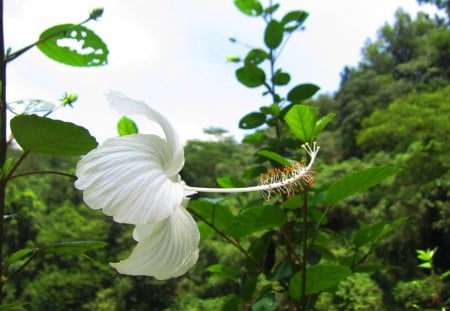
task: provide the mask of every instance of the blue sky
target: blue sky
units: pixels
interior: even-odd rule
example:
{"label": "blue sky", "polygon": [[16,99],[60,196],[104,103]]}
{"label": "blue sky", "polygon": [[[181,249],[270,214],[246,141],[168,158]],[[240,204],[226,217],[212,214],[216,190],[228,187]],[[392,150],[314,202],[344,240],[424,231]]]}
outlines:
{"label": "blue sky", "polygon": [[[247,113],[256,110],[260,105],[269,103],[261,95],[262,89],[246,89],[233,78],[236,65],[225,62],[228,55],[245,55],[247,48],[230,43],[228,37],[234,37],[254,47],[262,46],[263,21],[259,19],[246,17],[235,8],[232,0],[168,0],[164,1],[148,0],[63,0],[8,0],[5,4],[6,45],[16,50],[36,40],[42,31],[53,25],[84,20],[92,8],[101,7],[105,9],[103,17],[98,21],[86,25],[104,39],[110,51],[109,63],[106,67],[82,69],[65,66],[48,60],[36,48],[14,61],[8,66],[8,101],[26,98],[38,98],[56,103],[64,92],[75,92],[80,96],[75,108],[57,112],[52,117],[74,122],[86,127],[100,141],[116,135],[115,125],[120,116],[108,108],[104,95],[109,90],[121,91],[130,97],[143,100],[166,116],[178,130],[182,139],[202,138],[202,129],[212,126],[225,128],[239,140],[246,132],[238,129],[238,120]],[[375,39],[377,30],[386,22],[393,23],[395,11],[400,7],[414,16],[418,10],[432,11],[431,7],[419,7],[415,0],[281,0],[280,16],[288,10],[302,9],[310,14],[305,24],[307,30],[295,34],[283,52],[279,65],[291,73],[291,87],[301,83],[314,83],[321,87],[321,93],[332,93],[338,89],[340,74],[345,65],[355,66],[360,59],[360,51],[367,39]],[[142,133],[150,130],[145,121],[137,119]]]}

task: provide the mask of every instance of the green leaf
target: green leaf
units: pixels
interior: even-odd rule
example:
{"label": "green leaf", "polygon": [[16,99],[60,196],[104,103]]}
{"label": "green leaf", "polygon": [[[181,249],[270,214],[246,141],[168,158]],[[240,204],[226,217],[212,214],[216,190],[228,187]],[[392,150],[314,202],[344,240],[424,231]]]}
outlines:
{"label": "green leaf", "polygon": [[369,264],[362,264],[357,266],[353,269],[353,272],[358,273],[369,273],[382,270],[399,269],[401,268],[395,266],[389,265]]}
{"label": "green leaf", "polygon": [[329,204],[334,204],[348,197],[359,193],[369,188],[378,184],[399,172],[401,169],[394,167],[376,167],[372,168],[361,170],[338,180],[329,187],[324,201]]}
{"label": "green leaf", "polygon": [[[337,285],[342,281],[346,279],[350,272],[349,267],[338,265],[317,265],[313,266],[307,267],[306,272],[306,278],[305,295],[319,293],[330,289]],[[289,288],[289,292],[292,298],[299,300],[301,298],[302,286],[302,277],[303,271],[300,271],[293,276],[290,282]]]}
{"label": "green leaf", "polygon": [[97,249],[105,247],[108,243],[100,241],[75,241],[71,242],[63,242],[59,243],[49,244],[39,247],[39,251],[43,252],[45,254],[57,254],[68,255],[83,256],[85,252],[86,252],[92,249]]}
{"label": "green leaf", "polygon": [[258,281],[257,277],[253,277],[251,278],[245,282],[243,284],[241,287],[241,294],[244,300],[250,300],[252,297],[256,289],[257,281]]}
{"label": "green leaf", "polygon": [[263,206],[254,207],[246,210],[234,218],[229,227],[225,232],[228,235],[238,238],[243,237],[256,232],[267,229],[278,228],[286,222],[286,216],[284,212],[279,208],[275,206],[269,205],[261,205]]}
{"label": "green leaf", "polygon": [[130,135],[133,134],[137,134],[138,132],[138,128],[135,122],[132,120],[124,116],[119,121],[117,125],[117,129],[120,136]]}
{"label": "green leaf", "polygon": [[248,64],[236,70],[236,77],[240,83],[250,88],[252,88],[260,86],[264,83],[266,78],[265,76],[265,72],[260,68],[255,65]]}
{"label": "green leaf", "polygon": [[300,84],[290,90],[287,96],[287,99],[294,104],[300,103],[301,102],[312,97],[320,88],[317,86],[313,84]]}
{"label": "green leaf", "polygon": [[22,306],[23,307],[30,304],[31,303],[21,302],[14,302],[16,303],[5,304],[1,304],[0,307],[0,311],[7,311],[11,310],[12,311],[23,310]]}
{"label": "green leaf", "polygon": [[316,109],[312,107],[304,105],[294,105],[288,112],[285,116],[284,119],[288,125],[294,135],[303,142],[308,142],[313,140],[315,127],[316,123]]}
{"label": "green leaf", "polygon": [[212,228],[204,222],[202,221],[197,221],[197,226],[200,233],[200,236],[201,240],[205,240],[210,238],[210,237],[214,235],[215,232],[213,228]]}
{"label": "green leaf", "polygon": [[273,83],[276,85],[286,85],[289,83],[290,79],[290,75],[288,73],[282,72],[279,68],[275,73],[273,79]]}
{"label": "green leaf", "polygon": [[244,129],[252,129],[260,126],[264,124],[266,120],[266,115],[262,113],[258,112],[253,112],[244,116],[239,122],[239,128]]}
{"label": "green leaf", "polygon": [[356,247],[360,247],[367,244],[376,242],[383,231],[386,225],[386,223],[382,222],[374,224],[362,226],[354,235],[353,238],[353,243]]}
{"label": "green leaf", "polygon": [[27,152],[40,153],[56,155],[76,156],[83,155],[96,147],[97,143],[94,137],[92,137],[86,129],[69,122],[60,121],[34,115],[20,115],[13,118],[10,123],[11,131],[19,145]]}
{"label": "green leaf", "polygon": [[239,278],[239,271],[231,267],[225,265],[219,264],[215,264],[208,267],[207,266],[207,271],[223,278],[232,279],[230,280],[235,280]]}
{"label": "green leaf", "polygon": [[191,200],[189,203],[189,207],[190,211],[199,217],[206,223],[212,224],[219,230],[223,231],[230,226],[230,223],[234,217],[230,210],[219,204],[218,205],[218,201],[203,198],[196,200]]}
{"label": "green leaf", "polygon": [[256,65],[260,64],[261,63],[265,60],[269,58],[269,56],[264,50],[260,49],[253,49],[249,51],[244,60],[245,64]]}
{"label": "green leaf", "polygon": [[272,19],[268,24],[266,27],[264,35],[264,42],[267,47],[271,49],[276,49],[282,42],[283,38],[283,34],[284,28],[282,24],[276,20]]}
{"label": "green leaf", "polygon": [[291,276],[293,271],[292,270],[292,265],[290,261],[283,261],[279,264],[278,264],[273,273],[266,278],[270,281],[277,281]]}
{"label": "green leaf", "polygon": [[216,179],[217,182],[221,187],[226,188],[234,188],[245,187],[245,185],[243,182],[236,178],[227,176],[223,176],[225,177],[220,177]]}
{"label": "green leaf", "polygon": [[266,150],[261,150],[257,152],[257,154],[274,161],[284,166],[288,166],[290,165],[290,161],[284,157],[274,152]]}
{"label": "green leaf", "polygon": [[288,32],[292,32],[296,30],[301,27],[308,16],[308,13],[304,11],[298,10],[289,12],[282,18],[281,23],[284,27],[284,30]]}
{"label": "green leaf", "polygon": [[235,0],[234,2],[235,4],[241,12],[247,15],[252,16],[258,16],[262,14],[263,8],[259,1],[255,0]]}
{"label": "green leaf", "polygon": [[8,271],[8,268],[13,264],[34,252],[35,250],[31,248],[27,248],[16,251],[5,259],[5,270]]}
{"label": "green leaf", "polygon": [[46,30],[41,34],[39,39],[41,43],[36,44],[40,51],[50,58],[58,62],[69,65],[86,67],[107,65],[108,50],[106,45],[99,36],[98,36],[91,30],[82,25],[68,24],[62,24],[50,28]]}
{"label": "green leaf", "polygon": [[276,302],[275,294],[273,293],[268,293],[260,299],[256,301],[256,302],[252,304],[251,309],[253,311],[275,311],[277,307]]}
{"label": "green leaf", "polygon": [[262,131],[257,131],[253,133],[245,136],[242,141],[244,143],[258,143],[266,139],[267,137],[267,135]]}
{"label": "green leaf", "polygon": [[245,179],[253,179],[258,178],[261,174],[265,174],[267,171],[266,167],[262,165],[258,165],[258,166],[251,167],[247,169],[242,173],[241,177]]}
{"label": "green leaf", "polygon": [[331,113],[330,113],[325,116],[321,118],[316,122],[312,137],[312,140],[315,140],[316,138],[323,130],[332,120],[336,115],[337,114]]}
{"label": "green leaf", "polygon": [[264,14],[267,15],[273,14],[276,10],[277,11],[280,6],[279,4],[275,4],[271,6],[270,6],[265,9],[264,10]]}

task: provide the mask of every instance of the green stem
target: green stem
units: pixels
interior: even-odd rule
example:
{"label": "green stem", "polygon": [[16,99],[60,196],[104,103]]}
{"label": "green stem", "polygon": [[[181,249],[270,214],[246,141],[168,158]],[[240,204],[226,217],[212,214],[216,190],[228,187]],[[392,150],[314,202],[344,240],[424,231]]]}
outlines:
{"label": "green stem", "polygon": [[[6,66],[5,55],[3,15],[3,0],[0,0],[0,81],[0,146],[0,168],[3,168],[7,157],[7,143],[6,131],[7,129],[6,124],[7,120],[6,115]],[[5,239],[4,234],[4,224],[5,202],[5,193],[6,183],[5,179],[1,179],[0,182],[0,303],[2,299],[2,290],[5,278],[4,279],[3,262],[3,244]]]}
{"label": "green stem", "polygon": [[301,310],[306,311],[308,306],[308,300],[305,294],[306,292],[306,274],[307,262],[306,258],[308,250],[308,232],[307,228],[308,216],[308,210],[307,191],[303,191],[303,203],[302,210],[304,227],[303,240],[303,257],[301,269],[302,269],[302,276],[301,283],[302,281],[301,292]]}
{"label": "green stem", "polygon": [[33,253],[27,261],[23,264],[8,277],[8,281],[12,279],[20,273],[38,254],[39,253],[39,249],[33,252]]}

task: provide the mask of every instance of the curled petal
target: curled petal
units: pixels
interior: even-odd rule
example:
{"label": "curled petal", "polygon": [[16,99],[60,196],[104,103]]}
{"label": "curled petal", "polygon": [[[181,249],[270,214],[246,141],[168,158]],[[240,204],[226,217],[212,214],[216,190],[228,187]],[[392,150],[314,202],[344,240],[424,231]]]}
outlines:
{"label": "curled petal", "polygon": [[141,115],[146,117],[150,120],[157,123],[163,129],[170,153],[172,161],[167,163],[166,172],[170,175],[175,175],[181,170],[184,164],[184,152],[177,133],[172,125],[166,118],[156,111],[147,106],[144,102],[132,99],[118,92],[111,91],[107,95],[107,99],[111,102],[110,106],[121,114],[132,115]]}
{"label": "curled petal", "polygon": [[88,154],[78,162],[76,175],[78,179],[75,183],[76,188],[83,190],[83,198],[87,205],[94,209],[102,209],[105,214],[114,217],[115,222],[134,224],[143,224],[160,221],[168,217],[182,202],[184,193],[183,188],[183,183],[178,175],[172,176],[166,174],[167,161],[172,162],[171,154],[166,142],[158,136],[150,135],[136,134],[109,139]]}
{"label": "curled petal", "polygon": [[128,258],[117,263],[111,263],[112,266],[117,269],[119,273],[130,275],[140,275],[153,276],[160,280],[181,276],[197,262],[198,255],[199,232],[194,220],[184,207],[180,207],[173,212],[169,218],[157,223],[136,226],[133,236],[139,242]]}

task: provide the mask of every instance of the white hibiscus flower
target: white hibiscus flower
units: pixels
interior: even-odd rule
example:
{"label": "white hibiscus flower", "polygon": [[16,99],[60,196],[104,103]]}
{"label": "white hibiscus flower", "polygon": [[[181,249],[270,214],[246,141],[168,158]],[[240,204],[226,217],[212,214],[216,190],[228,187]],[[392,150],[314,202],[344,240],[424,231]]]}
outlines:
{"label": "white hibiscus flower", "polygon": [[125,115],[141,115],[158,124],[164,132],[164,137],[151,134],[136,134],[108,139],[102,144],[90,152],[79,161],[76,174],[78,178],[74,185],[83,192],[84,201],[91,209],[101,209],[107,215],[112,216],[116,222],[136,225],[133,236],[138,243],[128,258],[112,265],[121,273],[132,275],[144,275],[153,276],[158,279],[166,279],[182,275],[195,264],[198,258],[199,233],[195,221],[187,211],[187,196],[197,192],[220,192],[224,193],[261,191],[264,198],[269,199],[271,195],[282,193],[290,195],[314,180],[311,169],[319,148],[316,144],[302,146],[311,157],[307,166],[302,162],[296,162],[283,170],[276,170],[261,178],[259,186],[243,188],[204,188],[187,186],[181,179],[179,174],[184,164],[184,151],[177,134],[170,122],[143,102],[131,99],[117,92],[110,92],[107,96],[112,108]]}

